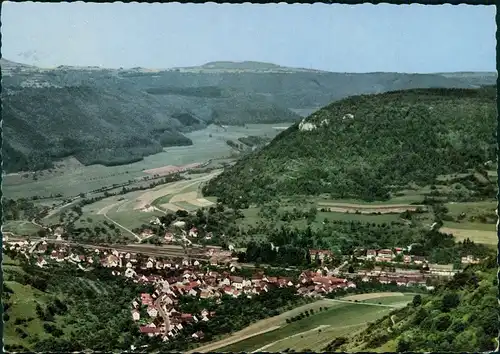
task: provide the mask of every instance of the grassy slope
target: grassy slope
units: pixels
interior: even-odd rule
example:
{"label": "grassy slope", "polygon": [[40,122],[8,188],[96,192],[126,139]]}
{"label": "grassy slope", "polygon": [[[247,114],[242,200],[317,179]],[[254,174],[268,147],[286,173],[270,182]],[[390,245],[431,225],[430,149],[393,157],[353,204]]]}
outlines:
{"label": "grassy slope", "polygon": [[[409,343],[402,351],[459,352],[471,352],[492,351],[496,345],[494,339],[498,334],[498,313],[496,296],[498,291],[498,283],[496,279],[496,260],[492,257],[487,261],[480,265],[471,266],[460,275],[445,285],[438,288],[434,294],[422,296],[423,302],[419,307],[409,306],[394,313],[395,324],[392,328],[392,334],[388,329],[391,325],[391,319],[387,316],[376,322],[361,333],[350,338],[346,344],[336,350],[341,351],[397,351],[398,342],[403,341]],[[443,298],[451,294],[458,294],[459,304],[448,311],[443,308]]]}
{"label": "grassy slope", "polygon": [[[84,276],[82,272],[71,275],[62,273],[58,270],[44,270],[32,268],[27,271],[20,266],[20,261],[12,259],[4,254],[3,259],[4,283],[13,292],[8,300],[4,289],[2,300],[4,305],[9,302],[10,306],[5,312],[10,318],[4,322],[4,343],[9,346],[16,345],[36,351],[47,351],[51,348],[64,348],[63,341],[71,341],[76,346],[76,338],[84,348],[95,347],[98,351],[100,339],[109,342],[110,338],[104,339],[105,333],[115,333],[110,336],[116,340],[115,348],[123,348],[123,339],[128,336],[129,328],[133,326],[130,319],[129,302],[136,294],[137,290],[130,286],[124,288],[122,284],[117,284],[116,279],[104,280],[93,279]],[[36,303],[46,310],[48,305],[53,304],[55,297],[64,302],[68,307],[66,312],[54,315],[54,321],[46,321],[38,316],[36,310]],[[34,288],[26,278],[38,277],[46,281],[47,287],[44,291]],[[55,337],[43,328],[48,323],[62,330],[63,334]],[[21,328],[27,333],[27,337],[23,338],[16,332],[16,328]],[[23,324],[15,324],[16,320],[28,320]],[[108,321],[112,318],[112,324]]]}
{"label": "grassy slope", "polygon": [[[328,193],[335,198],[385,199],[390,185],[399,185],[400,190],[410,182],[429,185],[439,175],[463,171],[494,158],[496,140],[491,129],[496,122],[495,89],[488,88],[475,90],[438,89],[400,91],[377,95],[352,97],[332,104],[307,117],[306,121],[320,127],[311,131],[300,131],[298,123],[281,133],[268,145],[258,152],[242,158],[237,164],[209,183],[203,192],[208,195],[215,195],[227,201],[240,196],[249,201],[255,201],[276,195],[313,194]],[[346,114],[352,114],[355,118],[342,120]],[[326,120],[329,125],[319,126]]]}
{"label": "grassy slope", "polygon": [[[377,319],[390,312],[391,308],[378,306],[366,305],[359,303],[338,303],[332,302],[328,304],[328,310],[322,311],[317,310],[315,314],[298,321],[289,324],[285,324],[281,327],[273,331],[267,332],[220,349],[218,350],[224,352],[231,351],[235,352],[244,351],[248,352],[260,349],[264,351],[282,351],[288,348],[300,351],[307,349],[311,349],[315,351],[321,351],[324,346],[335,336],[345,335],[354,331],[361,329],[369,322]],[[399,301],[408,300],[407,297],[402,297],[398,296]],[[376,303],[384,299],[371,300]]]}

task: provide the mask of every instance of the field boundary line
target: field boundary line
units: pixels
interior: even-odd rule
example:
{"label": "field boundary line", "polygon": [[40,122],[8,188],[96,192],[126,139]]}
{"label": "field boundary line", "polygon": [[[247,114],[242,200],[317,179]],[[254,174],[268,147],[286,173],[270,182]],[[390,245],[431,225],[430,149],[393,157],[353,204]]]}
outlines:
{"label": "field boundary line", "polygon": [[[379,304],[364,302],[358,301],[358,302],[346,300],[332,299],[324,299],[326,300],[334,302],[338,302],[345,303],[363,305],[376,306],[383,307],[396,308],[400,308],[404,306],[395,306],[384,304]],[[367,300],[363,300],[363,301],[367,301],[372,299],[368,299]]]}

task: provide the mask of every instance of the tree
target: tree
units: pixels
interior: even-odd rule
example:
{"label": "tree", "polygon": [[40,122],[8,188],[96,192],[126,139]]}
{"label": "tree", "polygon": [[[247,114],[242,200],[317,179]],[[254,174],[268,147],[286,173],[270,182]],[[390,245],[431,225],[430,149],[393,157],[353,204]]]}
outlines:
{"label": "tree", "polygon": [[397,344],[397,346],[396,350],[398,353],[405,352],[409,351],[410,349],[410,343],[404,339],[400,339]]}
{"label": "tree", "polygon": [[443,312],[448,312],[452,309],[458,306],[460,302],[460,298],[458,294],[455,292],[450,292],[446,294],[445,294],[442,299],[441,308]]}
{"label": "tree", "polygon": [[422,298],[420,294],[418,294],[413,297],[413,306],[416,307],[420,306],[422,302]]}

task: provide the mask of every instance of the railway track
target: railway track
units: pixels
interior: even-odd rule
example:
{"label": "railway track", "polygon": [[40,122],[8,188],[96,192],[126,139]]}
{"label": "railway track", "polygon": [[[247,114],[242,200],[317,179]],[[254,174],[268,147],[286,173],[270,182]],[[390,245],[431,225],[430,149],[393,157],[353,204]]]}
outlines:
{"label": "railway track", "polygon": [[[126,252],[143,254],[148,256],[178,258],[188,258],[198,260],[207,260],[209,257],[204,255],[201,249],[196,253],[197,249],[192,249],[190,253],[187,255],[183,248],[175,245],[165,246],[131,245],[125,245],[113,244],[109,245],[105,244],[101,245],[85,244],[63,240],[49,239],[45,239],[46,243],[62,244],[70,246],[79,246],[85,248],[106,250],[107,249],[113,249],[119,252]],[[10,237],[8,241],[27,241],[24,238]],[[41,241],[41,238],[29,238],[33,241]]]}

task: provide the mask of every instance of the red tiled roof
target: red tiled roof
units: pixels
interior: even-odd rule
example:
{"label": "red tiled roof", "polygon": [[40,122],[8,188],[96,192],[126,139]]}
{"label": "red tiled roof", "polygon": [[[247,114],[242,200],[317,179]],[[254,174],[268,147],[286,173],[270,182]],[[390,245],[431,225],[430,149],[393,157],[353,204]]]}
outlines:
{"label": "red tiled roof", "polygon": [[140,332],[143,333],[159,333],[160,331],[160,329],[155,327],[141,326],[140,328]]}
{"label": "red tiled roof", "polygon": [[228,278],[232,281],[231,282],[241,283],[243,282],[243,278],[238,276],[231,276]]}

